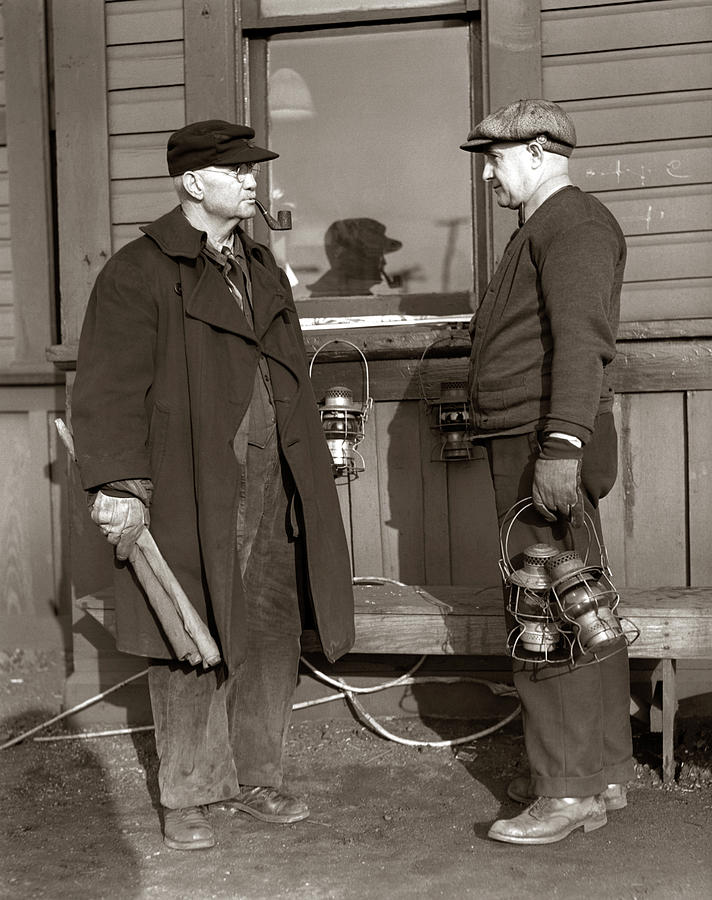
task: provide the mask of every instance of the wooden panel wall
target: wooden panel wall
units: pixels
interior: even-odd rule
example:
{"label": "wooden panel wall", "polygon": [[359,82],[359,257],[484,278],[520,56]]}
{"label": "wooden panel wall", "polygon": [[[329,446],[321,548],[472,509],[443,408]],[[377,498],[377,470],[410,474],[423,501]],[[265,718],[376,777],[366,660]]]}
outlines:
{"label": "wooden panel wall", "polygon": [[0,559],[0,617],[24,616],[28,619],[38,616],[49,616],[57,611],[65,612],[69,588],[65,554],[66,546],[63,533],[67,519],[64,452],[58,449],[53,420],[64,409],[63,387],[0,387],[0,546],[4,547]]}
{"label": "wooden panel wall", "polygon": [[691,318],[712,315],[712,65],[712,3],[696,0],[673,0],[606,5],[565,0],[542,0],[543,95],[562,103],[575,119],[579,144],[570,164],[575,182],[586,190],[595,192],[617,217],[628,239],[629,254],[621,313],[624,320]]}
{"label": "wooden panel wall", "polygon": [[12,271],[10,244],[9,189],[8,180],[7,147],[5,123],[6,119],[5,62],[4,11],[0,5],[0,367],[10,364],[14,353],[13,339],[14,335]]}
{"label": "wooden panel wall", "polygon": [[169,134],[186,124],[185,103],[183,0],[106,0],[106,55],[112,252],[139,235],[138,226],[156,218],[173,207],[177,201],[166,168],[166,145]]}

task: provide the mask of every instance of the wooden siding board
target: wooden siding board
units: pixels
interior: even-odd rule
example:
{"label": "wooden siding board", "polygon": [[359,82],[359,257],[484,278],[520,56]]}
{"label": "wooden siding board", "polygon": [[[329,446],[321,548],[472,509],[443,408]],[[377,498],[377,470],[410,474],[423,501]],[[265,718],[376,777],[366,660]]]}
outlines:
{"label": "wooden siding board", "polygon": [[0,558],[0,582],[3,586],[0,596],[0,610],[3,614],[22,615],[26,616],[33,613],[33,585],[32,568],[29,564],[31,539],[28,526],[28,507],[29,503],[26,487],[31,477],[30,450],[27,412],[1,411],[0,416],[0,458],[5,462],[0,468],[0,493],[4,500],[0,507],[0,542],[4,548]]}
{"label": "wooden siding board", "polygon": [[174,207],[178,201],[170,177],[155,179],[141,179],[128,181],[120,180],[111,182],[112,221],[114,225],[137,223],[142,224],[153,220]]}
{"label": "wooden siding board", "polygon": [[174,85],[182,85],[184,81],[183,66],[183,41],[178,41],[107,47],[107,82],[109,91],[148,87],[156,87]]}
{"label": "wooden siding board", "polygon": [[418,419],[420,430],[419,440],[421,452],[420,465],[422,485],[423,514],[422,512],[425,583],[451,584],[450,544],[451,540],[448,506],[448,464],[439,460],[440,436],[432,427],[434,413],[427,407],[425,401],[418,401]]}
{"label": "wooden siding board", "polygon": [[685,91],[712,87],[712,68],[710,64],[710,43],[702,43],[684,47],[653,48],[642,50],[619,51],[614,53],[580,54],[563,57],[553,57],[544,61],[543,70],[544,95],[562,102],[594,97],[628,96],[661,92]]}
{"label": "wooden siding board", "polygon": [[383,517],[381,506],[381,488],[377,449],[376,410],[375,406],[365,425],[365,437],[358,449],[364,459],[365,469],[351,485],[351,506],[353,541],[353,554],[354,574],[358,576],[385,576],[381,535]]}
{"label": "wooden siding board", "polygon": [[641,188],[651,188],[678,185],[708,184],[712,182],[712,139],[708,138],[684,141],[658,141],[646,144],[621,145],[614,147],[599,147],[577,148],[570,161],[570,173],[573,181],[585,190],[594,192]]}
{"label": "wooden siding board", "polygon": [[654,281],[712,276],[712,232],[688,232],[687,233],[631,235],[627,240],[628,250],[625,277],[627,282],[640,281]]}
{"label": "wooden siding board", "polygon": [[712,455],[710,451],[710,442],[712,415],[712,391],[689,392],[687,400],[688,452],[688,488],[690,580],[692,586],[712,585],[712,554],[710,550],[710,536],[712,532]]}
{"label": "wooden siding board", "polygon": [[136,89],[112,92],[108,98],[108,112],[110,135],[161,132],[172,132],[186,125],[185,112],[185,92],[182,84],[167,87]]}
{"label": "wooden siding board", "polygon": [[382,519],[381,530],[384,570],[386,576],[411,584],[423,583],[425,579],[422,541],[423,523],[422,484],[418,475],[420,468],[420,450],[418,438],[417,405],[386,402],[376,404],[376,432]]}
{"label": "wooden siding board", "polygon": [[448,463],[448,501],[450,520],[451,567],[453,584],[471,584],[499,586],[501,580],[497,562],[499,557],[498,532],[493,493],[488,463],[482,454],[470,461]]}
{"label": "wooden siding board", "polygon": [[636,322],[634,321],[706,317],[712,316],[712,278],[698,278],[685,281],[678,280],[625,283],[621,296],[621,321]]}
{"label": "wooden siding board", "polygon": [[556,101],[561,101],[575,122],[579,147],[598,146],[639,142],[650,142],[669,138],[678,140],[708,136],[712,91],[702,90],[666,93],[644,96],[568,101],[548,93],[545,85],[545,95]]}
{"label": "wooden siding board", "polygon": [[685,453],[684,398],[682,393],[634,394],[626,398],[620,436],[624,466],[621,477],[625,500],[625,574],[623,582],[640,588],[663,583],[685,585],[687,581],[686,550],[687,520],[685,489]]}
{"label": "wooden siding board", "polygon": [[[712,9],[707,2],[695,3],[688,0],[665,0],[665,2],[636,3],[635,8],[610,6],[598,7],[594,10],[583,8],[578,10],[570,9],[546,10],[546,3],[542,3],[542,52],[544,56],[603,51],[621,48],[648,47],[690,43],[712,39]],[[558,7],[574,5],[558,3]]]}
{"label": "wooden siding board", "polygon": [[623,191],[597,192],[596,196],[611,210],[626,236],[653,233],[712,231],[712,183],[704,185],[677,185],[673,187],[636,189]]}
{"label": "wooden siding board", "polygon": [[183,40],[183,0],[124,0],[120,2],[115,1],[106,4],[106,33],[107,45],[128,44],[176,40]]}
{"label": "wooden siding board", "polygon": [[109,143],[111,178],[116,179],[158,178],[167,176],[166,148],[171,131],[157,133],[121,135],[112,136]]}

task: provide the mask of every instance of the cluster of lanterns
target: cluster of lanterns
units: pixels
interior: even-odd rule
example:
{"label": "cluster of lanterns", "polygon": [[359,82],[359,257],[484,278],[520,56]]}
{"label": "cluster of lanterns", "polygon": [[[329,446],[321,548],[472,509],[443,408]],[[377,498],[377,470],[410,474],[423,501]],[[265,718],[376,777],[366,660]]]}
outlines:
{"label": "cluster of lanterns", "polygon": [[504,517],[501,534],[502,557],[499,564],[508,591],[507,608],[515,623],[508,635],[507,646],[511,656],[525,662],[576,662],[587,656],[591,661],[599,661],[622,650],[637,638],[639,631],[630,621],[621,619],[616,612],[619,596],[611,580],[605,550],[597,536],[593,522],[586,516],[586,527],[590,537],[595,535],[601,563],[589,566],[576,550],[562,550],[543,543],[534,544],[523,551],[520,568],[514,569],[509,559],[507,545],[509,531],[518,514],[532,505],[528,499],[515,505]]}

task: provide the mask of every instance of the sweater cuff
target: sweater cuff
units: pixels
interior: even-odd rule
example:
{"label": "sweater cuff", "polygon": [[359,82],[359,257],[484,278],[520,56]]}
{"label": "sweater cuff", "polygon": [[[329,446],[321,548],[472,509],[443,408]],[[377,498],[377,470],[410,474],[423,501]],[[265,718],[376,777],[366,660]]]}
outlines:
{"label": "sweater cuff", "polygon": [[542,442],[539,457],[541,459],[581,459],[583,456],[583,447],[578,448],[571,442],[561,437],[555,437],[551,434],[547,434]]}

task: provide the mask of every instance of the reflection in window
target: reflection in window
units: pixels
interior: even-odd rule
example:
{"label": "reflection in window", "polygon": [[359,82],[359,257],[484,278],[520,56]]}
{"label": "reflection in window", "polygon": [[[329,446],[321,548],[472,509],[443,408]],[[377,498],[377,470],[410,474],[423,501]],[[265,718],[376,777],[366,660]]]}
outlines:
{"label": "reflection in window", "polygon": [[276,256],[292,270],[296,299],[326,296],[463,291],[472,288],[470,157],[458,148],[469,128],[468,35],[466,26],[437,24],[426,27],[374,30],[362,34],[344,30],[273,38],[269,45],[269,81],[270,145],[281,155],[271,172],[273,206],[292,209],[295,230],[273,237]]}

